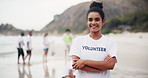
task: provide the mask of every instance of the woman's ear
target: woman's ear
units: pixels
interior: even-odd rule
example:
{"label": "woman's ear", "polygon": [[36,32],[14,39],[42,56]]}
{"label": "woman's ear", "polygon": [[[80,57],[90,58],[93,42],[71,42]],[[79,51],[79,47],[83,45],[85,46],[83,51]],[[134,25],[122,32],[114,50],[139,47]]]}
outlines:
{"label": "woman's ear", "polygon": [[102,24],[104,24],[106,20],[105,18],[102,22]]}

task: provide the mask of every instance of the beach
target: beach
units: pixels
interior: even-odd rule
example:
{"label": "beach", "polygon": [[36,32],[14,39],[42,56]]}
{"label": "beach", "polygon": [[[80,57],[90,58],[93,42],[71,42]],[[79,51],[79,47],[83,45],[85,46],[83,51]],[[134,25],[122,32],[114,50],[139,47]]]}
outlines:
{"label": "beach", "polygon": [[[65,49],[64,43],[62,40],[61,36],[56,36],[52,37],[51,44],[49,47],[48,61],[47,63],[43,63],[42,60],[43,56],[42,41],[42,37],[38,36],[33,38],[33,47],[31,61],[31,65],[23,65],[22,63],[18,65],[17,62],[17,51],[15,47],[15,45],[7,46],[8,48],[12,49],[12,52],[10,52],[6,53],[7,50],[0,50],[5,52],[0,52],[0,78],[61,78],[63,74],[64,69],[66,65],[66,63],[64,53],[64,47]],[[114,69],[115,70],[111,70],[112,76],[112,78],[148,78],[148,54],[148,33],[131,33],[125,32],[127,33],[117,34],[113,34],[105,35],[112,38],[116,40],[118,45],[117,60],[118,58],[117,63]],[[12,40],[15,40],[15,38],[13,39],[12,37]],[[27,64],[27,60],[26,58],[26,62]],[[2,40],[0,41],[1,43],[2,41]],[[0,48],[1,49],[3,49],[4,48]],[[53,54],[54,52],[54,56]]]}
{"label": "beach", "polygon": [[148,61],[147,63],[148,57],[147,58],[148,54],[148,43],[147,41],[148,37],[148,33],[125,33],[121,34],[116,34],[116,35],[114,34],[108,35],[112,37],[117,40],[118,46],[118,51],[117,53],[118,57],[118,61],[114,70],[112,73],[113,73],[113,78],[148,78]]}

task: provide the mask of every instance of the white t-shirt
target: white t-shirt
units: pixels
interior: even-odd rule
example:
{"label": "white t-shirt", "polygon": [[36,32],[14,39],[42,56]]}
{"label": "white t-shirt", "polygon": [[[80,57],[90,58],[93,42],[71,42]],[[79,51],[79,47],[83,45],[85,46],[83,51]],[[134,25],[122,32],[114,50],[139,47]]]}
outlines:
{"label": "white t-shirt", "polygon": [[45,38],[44,36],[43,43],[44,48],[49,48],[49,41],[47,35]]}
{"label": "white t-shirt", "polygon": [[[23,48],[24,44],[24,40],[23,36],[20,36],[18,37],[17,48]],[[19,45],[20,42],[20,47]]]}
{"label": "white t-shirt", "polygon": [[[32,43],[31,36],[29,34],[26,39],[27,43],[26,44],[26,50],[32,50]],[[27,45],[27,44],[29,41],[29,49]]]}
{"label": "white t-shirt", "polygon": [[[88,35],[84,36],[77,37],[75,40],[74,38],[69,55],[72,56],[70,55],[75,55],[79,57],[80,57],[80,59],[92,60],[97,61],[104,61],[104,60],[107,55],[111,55],[111,57],[115,57],[114,56],[116,57],[116,53],[117,49],[116,42],[113,40],[107,37],[106,38],[103,34],[102,36],[99,40],[95,40],[93,39]],[[80,70],[77,70],[76,73],[76,78],[111,78],[110,70],[109,70],[102,72],[98,73],[100,72],[88,72]]]}

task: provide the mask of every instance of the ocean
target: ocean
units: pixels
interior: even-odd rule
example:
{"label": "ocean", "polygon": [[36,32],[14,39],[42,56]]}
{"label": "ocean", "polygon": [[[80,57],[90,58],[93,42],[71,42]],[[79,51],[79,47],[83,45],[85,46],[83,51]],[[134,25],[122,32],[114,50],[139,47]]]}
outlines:
{"label": "ocean", "polygon": [[0,36],[0,54],[9,53],[11,53],[16,51],[17,37],[18,36]]}
{"label": "ocean", "polygon": [[[0,54],[5,54],[17,52],[17,47],[16,49],[17,45],[18,36],[0,36]],[[33,49],[42,49],[43,47],[43,36],[32,36],[32,45]],[[54,44],[58,44],[62,42],[63,44],[62,37],[63,36],[50,36],[49,39],[49,41],[51,45]],[[24,36],[24,41],[26,38],[26,36]],[[24,48],[26,47],[25,45]]]}

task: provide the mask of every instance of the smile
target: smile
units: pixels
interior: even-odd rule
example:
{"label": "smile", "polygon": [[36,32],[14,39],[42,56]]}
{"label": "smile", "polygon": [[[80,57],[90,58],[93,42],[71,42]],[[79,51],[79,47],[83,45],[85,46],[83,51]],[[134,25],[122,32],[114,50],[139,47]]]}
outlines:
{"label": "smile", "polygon": [[89,26],[93,28],[95,27],[99,27],[96,25],[94,26]]}

